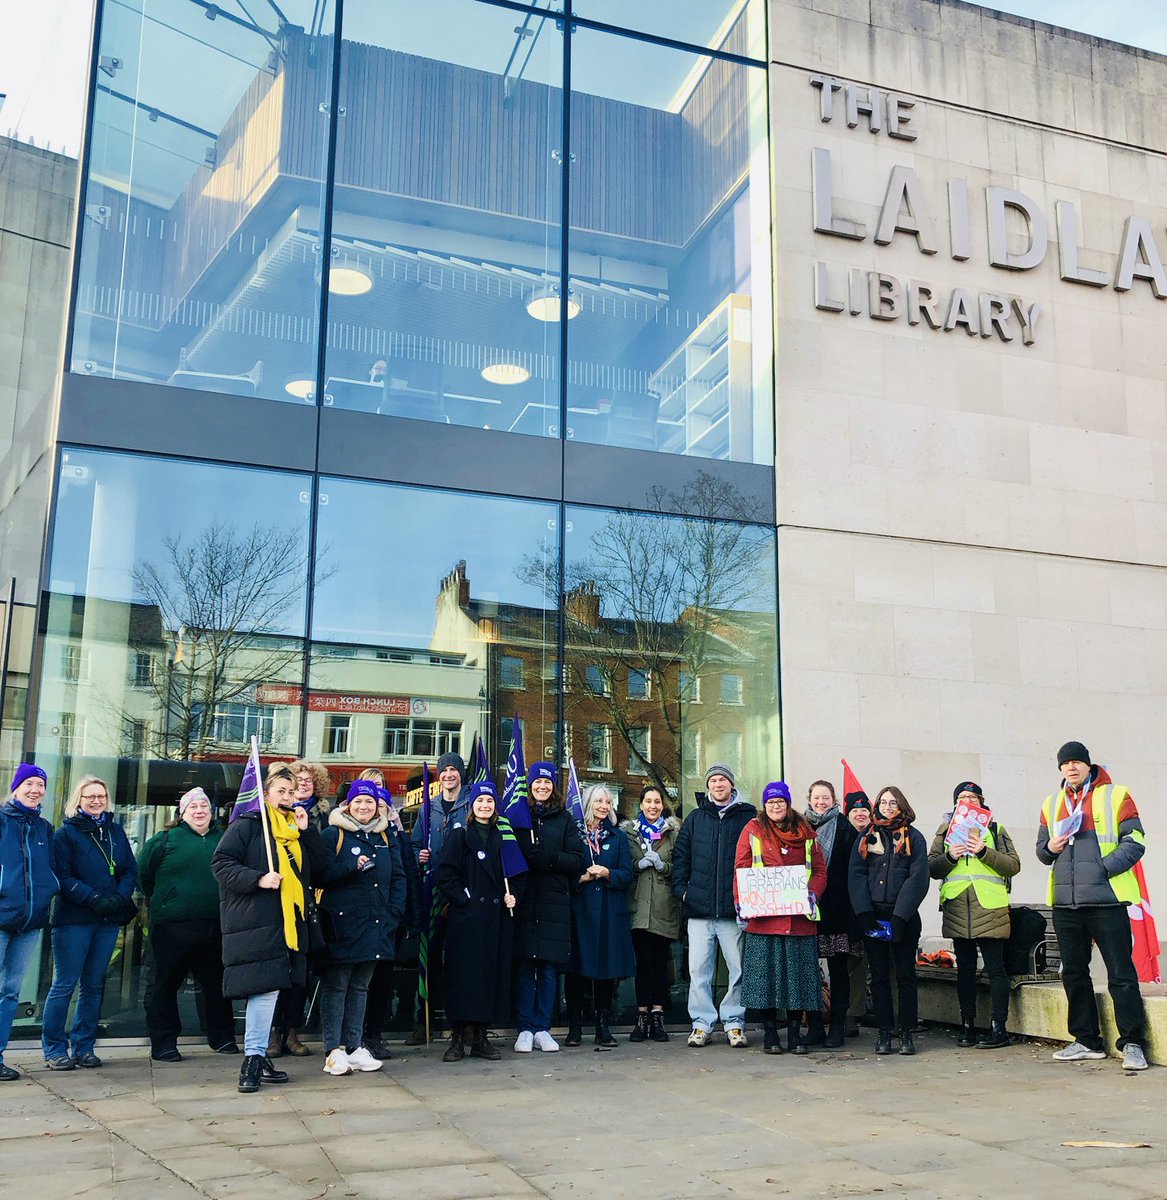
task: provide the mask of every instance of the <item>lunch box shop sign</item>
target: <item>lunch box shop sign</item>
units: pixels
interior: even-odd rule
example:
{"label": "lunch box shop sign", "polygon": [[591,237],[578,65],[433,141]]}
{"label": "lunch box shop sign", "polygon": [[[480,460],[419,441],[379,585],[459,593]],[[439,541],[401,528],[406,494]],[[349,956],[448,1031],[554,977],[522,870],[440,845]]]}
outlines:
{"label": "lunch box shop sign", "polygon": [[[863,268],[848,268],[817,261],[814,272],[814,301],[819,310],[918,325],[948,332],[961,328],[969,335],[1034,345],[1042,305],[1015,295],[937,287],[927,282]],[[823,146],[812,149],[812,202],[814,231],[829,236],[889,246],[898,233],[913,238],[921,254],[932,256],[945,251],[957,262],[975,256],[969,206],[974,202],[966,179],[949,179],[946,200],[947,235],[942,245],[934,203],[912,165],[892,165],[874,228],[850,218],[838,207],[831,151]],[[1111,269],[1086,266],[1082,261],[1080,216],[1076,202],[1058,199],[1053,207],[1060,278],[1067,282],[1125,292],[1144,280],[1157,300],[1167,299],[1167,276],[1149,219],[1132,214],[1126,218]],[[1012,272],[1030,271],[1044,263],[1052,240],[1048,214],[1034,199],[1013,188],[991,186],[984,189],[988,264]],[[819,117],[824,124],[841,119],[850,128],[864,127],[871,133],[907,142],[917,139],[913,99],[819,74],[808,79],[818,94]],[[1009,224],[1021,231],[1021,245],[1010,246]]]}

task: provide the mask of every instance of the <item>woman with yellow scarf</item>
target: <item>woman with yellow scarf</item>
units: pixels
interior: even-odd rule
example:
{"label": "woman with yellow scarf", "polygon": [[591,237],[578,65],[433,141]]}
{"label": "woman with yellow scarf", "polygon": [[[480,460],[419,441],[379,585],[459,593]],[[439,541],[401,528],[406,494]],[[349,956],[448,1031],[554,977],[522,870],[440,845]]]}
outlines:
{"label": "woman with yellow scarf", "polygon": [[318,829],[310,823],[306,809],[295,807],[296,777],[286,763],[274,763],[268,768],[262,811],[244,812],[233,820],[213,856],[212,869],[219,884],[224,967],[223,990],[227,998],[247,998],[243,1062],[238,1087],[239,1092],[255,1092],[263,1083],[287,1083],[287,1074],[275,1068],[266,1053],[279,990],[295,985],[304,986],[307,980],[307,896],[312,876],[319,877],[326,863]]}

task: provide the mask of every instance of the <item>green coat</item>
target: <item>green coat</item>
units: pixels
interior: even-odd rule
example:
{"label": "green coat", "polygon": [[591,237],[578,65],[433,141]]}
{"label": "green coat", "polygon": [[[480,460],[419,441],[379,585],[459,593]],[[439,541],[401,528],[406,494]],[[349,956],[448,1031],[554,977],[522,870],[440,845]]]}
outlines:
{"label": "green coat", "polygon": [[[969,886],[961,895],[942,904],[942,936],[954,939],[1007,939],[1010,935],[1010,908],[986,909],[978,902],[974,886]],[[1020,858],[1006,829],[998,822],[994,827],[996,846],[990,849],[986,848],[982,862],[1008,880],[1020,871]],[[929,872],[933,878],[943,881],[958,865],[948,857],[944,847],[944,840],[949,828],[949,821],[944,821],[935,835],[929,853]]]}
{"label": "green coat", "polygon": [[211,871],[211,859],[223,835],[223,829],[212,826],[205,835],[199,835],[181,820],[176,826],[162,831],[147,841],[139,857],[138,872],[139,886],[149,901],[150,922],[152,926],[171,921],[201,919],[219,922],[220,898],[218,885]]}
{"label": "green coat", "polygon": [[634,819],[622,823],[621,828],[628,837],[634,872],[634,881],[627,893],[627,901],[633,930],[642,930],[673,940],[680,936],[680,904],[671,887],[672,857],[680,823],[674,816],[666,820],[664,833],[654,847],[664,863],[663,872],[653,868],[643,870],[637,865],[645,853],[645,848],[640,838],[638,822]]}

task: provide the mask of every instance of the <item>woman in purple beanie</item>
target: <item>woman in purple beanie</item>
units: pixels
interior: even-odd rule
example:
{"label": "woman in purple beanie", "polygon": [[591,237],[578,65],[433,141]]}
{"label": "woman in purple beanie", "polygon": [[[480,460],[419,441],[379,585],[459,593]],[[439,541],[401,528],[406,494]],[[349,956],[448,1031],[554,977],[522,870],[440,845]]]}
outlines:
{"label": "woman in purple beanie", "polygon": [[47,925],[51,901],[60,889],[51,861],[52,826],[41,815],[41,802],[46,791],[47,777],[42,768],[26,763],[17,768],[7,799],[0,805],[0,1083],[18,1079],[18,1072],[3,1062],[22,982],[41,930]]}

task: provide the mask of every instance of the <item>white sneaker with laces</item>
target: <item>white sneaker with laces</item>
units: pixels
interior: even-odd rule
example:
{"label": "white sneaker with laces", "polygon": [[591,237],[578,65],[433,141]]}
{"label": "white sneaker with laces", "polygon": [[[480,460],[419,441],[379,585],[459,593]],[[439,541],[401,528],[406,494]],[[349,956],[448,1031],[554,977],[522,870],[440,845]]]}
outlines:
{"label": "white sneaker with laces", "polygon": [[708,1044],[710,1037],[709,1031],[698,1028],[693,1028],[687,1040],[688,1047],[703,1047]]}
{"label": "white sneaker with laces", "polygon": [[1130,1071],[1139,1071],[1148,1069],[1148,1063],[1142,1047],[1134,1043],[1126,1043],[1123,1052],[1123,1069]]}
{"label": "white sneaker with laces", "polygon": [[524,1030],[519,1033],[514,1046],[515,1053],[529,1053],[533,1051],[534,1035],[531,1031]]}
{"label": "white sneaker with laces", "polygon": [[732,1047],[737,1048],[743,1048],[748,1046],[748,1039],[743,1029],[735,1026],[727,1029],[726,1034],[728,1044]]}
{"label": "white sneaker with laces", "polygon": [[366,1047],[360,1046],[353,1052],[347,1055],[347,1059],[352,1068],[364,1072],[374,1072],[383,1068],[383,1062],[375,1058]]}
{"label": "white sneaker with laces", "polygon": [[1094,1050],[1076,1041],[1051,1055],[1054,1060],[1061,1062],[1088,1060],[1097,1060],[1106,1059],[1105,1051]]}
{"label": "white sneaker with laces", "polygon": [[343,1076],[352,1074],[353,1068],[344,1049],[336,1048],[328,1055],[323,1069],[325,1073],[335,1076]]}
{"label": "white sneaker with laces", "polygon": [[534,1034],[533,1041],[534,1047],[539,1050],[545,1052],[557,1052],[560,1048],[559,1044],[555,1041],[549,1031],[539,1031]]}

